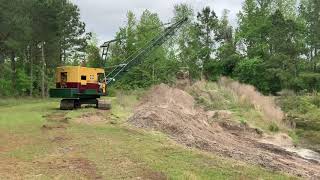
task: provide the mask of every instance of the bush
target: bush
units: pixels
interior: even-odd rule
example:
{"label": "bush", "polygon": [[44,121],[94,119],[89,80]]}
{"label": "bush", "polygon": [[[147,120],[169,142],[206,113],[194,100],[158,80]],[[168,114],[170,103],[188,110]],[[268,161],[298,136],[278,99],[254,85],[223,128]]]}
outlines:
{"label": "bush", "polygon": [[316,93],[317,94],[313,94],[311,97],[311,103],[316,106],[318,107],[316,108],[320,108],[320,94]]}
{"label": "bush", "polygon": [[225,76],[232,76],[235,70],[235,69],[240,61],[241,60],[239,55],[235,54],[231,56],[230,56],[227,58],[221,61],[222,67],[222,75]]}
{"label": "bush", "polygon": [[247,121],[245,119],[241,118],[240,120],[240,124],[244,126],[248,125],[247,124]]}
{"label": "bush", "polygon": [[251,59],[244,59],[239,62],[238,65],[235,69],[234,75],[240,82],[249,84],[253,85],[260,91],[264,93],[269,93],[270,91],[269,85],[266,78],[265,73],[266,75],[266,70],[264,66],[264,64],[262,60],[258,58],[255,58]]}
{"label": "bush", "polygon": [[220,77],[223,72],[223,63],[222,65],[221,61],[210,61],[210,62],[206,64],[204,68],[206,79],[210,80],[211,81],[217,81]]}
{"label": "bush", "polygon": [[281,101],[281,106],[284,111],[295,114],[305,114],[310,111],[314,110],[316,107],[310,100],[308,96],[294,96],[296,95],[292,96],[282,97],[280,103]]}
{"label": "bush", "polygon": [[5,79],[1,79],[0,77],[0,96],[6,96],[13,95],[12,92],[12,86],[11,81]]}
{"label": "bush", "polygon": [[26,71],[18,69],[17,72],[17,91],[18,91],[20,95],[25,95],[28,90],[30,89],[30,85],[31,81],[29,77],[25,72]]}
{"label": "bush", "polygon": [[279,128],[277,124],[275,123],[271,123],[273,124],[270,124],[268,129],[272,132],[278,132],[279,130]]}
{"label": "bush", "polygon": [[320,89],[320,73],[301,73],[300,76],[302,86],[310,92],[317,90],[318,92]]}

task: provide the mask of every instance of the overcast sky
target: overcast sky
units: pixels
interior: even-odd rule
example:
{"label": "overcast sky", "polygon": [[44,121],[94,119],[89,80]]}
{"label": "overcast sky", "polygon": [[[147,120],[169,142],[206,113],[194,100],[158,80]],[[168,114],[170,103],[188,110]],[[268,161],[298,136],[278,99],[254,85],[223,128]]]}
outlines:
{"label": "overcast sky", "polygon": [[87,31],[96,33],[100,42],[112,39],[118,30],[120,26],[123,26],[126,22],[126,13],[130,10],[132,11],[139,17],[145,9],[149,9],[149,10],[158,14],[163,22],[167,22],[172,18],[173,14],[173,8],[175,4],[186,3],[190,5],[197,11],[201,10],[204,6],[209,6],[214,9],[218,16],[221,15],[223,10],[226,9],[230,10],[230,20],[233,25],[237,24],[236,23],[236,14],[240,11],[242,4],[243,0],[71,0],[79,6],[81,13],[81,19],[85,22],[87,27]]}

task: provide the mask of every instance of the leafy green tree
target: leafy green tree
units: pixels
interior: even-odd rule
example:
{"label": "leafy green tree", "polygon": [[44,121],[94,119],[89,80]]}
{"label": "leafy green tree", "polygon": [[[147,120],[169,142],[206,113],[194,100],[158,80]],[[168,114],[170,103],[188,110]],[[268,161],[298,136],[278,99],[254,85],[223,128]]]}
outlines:
{"label": "leafy green tree", "polygon": [[221,18],[218,23],[217,30],[216,40],[219,44],[220,45],[217,49],[216,58],[219,62],[222,65],[220,66],[221,70],[220,71],[222,75],[227,76],[231,76],[238,62],[240,61],[241,57],[237,51],[233,29],[234,28],[230,25],[228,15],[229,11],[228,10],[224,10]]}
{"label": "leafy green tree", "polygon": [[110,54],[108,59],[106,60],[108,61],[107,66],[112,67],[122,64],[125,60],[127,58],[134,53],[137,49],[138,48],[136,43],[137,41],[137,21],[135,16],[133,12],[129,11],[127,14],[127,24],[125,27],[121,27],[117,33],[116,34],[115,41],[116,39],[115,43],[111,44],[110,45]]}
{"label": "leafy green tree", "polygon": [[267,39],[267,35],[270,29],[270,25],[271,23],[269,19],[270,11],[271,3],[270,5],[270,0],[245,0],[243,6],[243,10],[238,14],[239,22],[239,27],[237,31],[237,42],[242,43],[245,47],[245,51],[246,55],[250,58],[259,57],[263,59],[268,58],[268,54],[269,48]]}
{"label": "leafy green tree", "polygon": [[200,53],[200,58],[203,62],[204,66],[212,59],[212,57],[214,50],[215,42],[214,38],[218,23],[218,19],[215,12],[208,7],[205,7],[202,11],[198,13],[197,18],[198,22],[197,23],[197,28],[199,28],[199,33],[200,31],[199,37],[202,47],[200,50],[201,54]]}
{"label": "leafy green tree", "polygon": [[278,10],[282,13],[285,18],[285,19],[289,19],[294,20],[297,18],[297,7],[298,1],[296,0],[274,0],[272,4],[273,4],[272,10],[273,9],[277,11]]}
{"label": "leafy green tree", "polygon": [[27,74],[23,69],[18,69],[17,72],[17,88],[19,95],[27,95],[28,89],[29,91],[30,79]]}
{"label": "leafy green tree", "polygon": [[[163,46],[158,48],[143,59],[140,60],[144,62],[140,66],[133,69],[132,72],[137,77],[130,82],[139,81],[138,87],[146,87],[151,85],[151,84],[159,82],[160,79],[165,79],[166,77],[165,72],[170,72],[170,69],[163,68],[163,65],[167,63],[166,51]],[[163,31],[162,26],[161,28],[162,23],[159,18],[158,15],[147,10],[146,9],[143,13],[137,26],[137,44],[138,48],[142,48],[152,39]],[[127,74],[130,76],[131,71]]]}
{"label": "leafy green tree", "polygon": [[189,71],[192,78],[196,79],[200,78],[202,65],[200,62],[200,55],[199,51],[201,48],[200,40],[199,38],[200,32],[199,28],[197,28],[194,17],[194,11],[189,5],[185,4],[179,4],[175,6],[173,22],[180,20],[187,17],[189,21],[187,21],[170,41],[170,52],[175,56],[170,58],[176,61],[180,64],[180,67],[187,67]]}
{"label": "leafy green tree", "polygon": [[133,12],[129,11],[127,14],[128,23],[126,27],[126,31],[125,46],[126,57],[128,57],[132,54],[137,50],[137,48],[135,44],[137,41],[137,35],[136,37],[137,29],[137,21],[135,16]]}
{"label": "leafy green tree", "polygon": [[254,58],[252,59],[245,59],[241,60],[235,70],[235,75],[239,81],[245,83],[254,85],[260,91],[266,93],[270,92],[269,86],[267,82],[266,76],[266,71],[264,67],[264,61],[258,58]]}
{"label": "leafy green tree", "polygon": [[[13,0],[9,2],[0,0],[0,53],[0,66],[6,66],[5,61],[10,62],[11,70],[6,76],[11,76],[12,94],[19,93],[22,88],[24,92],[28,92],[33,95],[33,90],[41,89],[42,94],[46,94],[49,87],[49,81],[53,81],[48,77],[53,77],[53,70],[56,66],[68,63],[66,57],[70,57],[76,54],[83,54],[86,40],[84,33],[84,24],[80,20],[79,10],[77,6],[66,0],[57,1],[45,0]],[[19,80],[27,73],[30,77],[30,81],[22,81],[29,82],[29,86],[26,90],[25,84],[20,87]],[[4,71],[2,71],[0,77],[3,76]],[[39,79],[34,77],[44,77]],[[61,58],[66,60],[62,62]]]}
{"label": "leafy green tree", "polygon": [[306,37],[306,43],[308,47],[308,51],[307,55],[311,61],[311,68],[313,72],[317,72],[318,70],[318,66],[317,68],[320,58],[319,52],[320,46],[320,20],[319,16],[320,8],[320,1],[316,0],[302,0],[300,4],[300,15],[303,20],[304,20],[306,27],[305,35]]}
{"label": "leafy green tree", "polygon": [[100,48],[98,46],[98,41],[96,37],[92,37],[91,41],[90,39],[86,48],[86,65],[89,67],[99,68],[103,68],[104,67],[104,63],[100,54]]}
{"label": "leafy green tree", "polygon": [[[301,33],[301,29],[299,27],[297,23],[290,19],[286,20],[280,10],[277,10],[274,14],[270,16],[270,20],[272,21],[272,25],[269,34],[269,40],[270,52],[273,65],[271,66],[280,68],[285,71],[290,71],[292,76],[297,77],[299,72],[299,57],[303,51],[303,42],[301,36],[300,38]],[[280,60],[276,60],[277,57]]]}
{"label": "leafy green tree", "polygon": [[[140,18],[139,22],[136,22],[133,13],[128,13],[128,24],[124,27],[120,28],[120,30],[117,34],[116,39],[120,39],[111,47],[111,53],[110,60],[111,66],[120,65],[127,62],[125,60],[138,50],[142,48],[155,37],[160,34],[163,30],[162,23],[159,18],[158,15],[147,10],[145,10]],[[129,89],[133,88],[142,87],[148,87],[154,83],[163,82],[168,82],[175,75],[172,75],[177,67],[177,65],[173,65],[175,61],[169,61],[167,51],[168,53],[167,47],[163,46],[159,47],[146,56],[138,60],[142,62],[139,66],[136,66],[131,69],[117,82],[116,86]]]}

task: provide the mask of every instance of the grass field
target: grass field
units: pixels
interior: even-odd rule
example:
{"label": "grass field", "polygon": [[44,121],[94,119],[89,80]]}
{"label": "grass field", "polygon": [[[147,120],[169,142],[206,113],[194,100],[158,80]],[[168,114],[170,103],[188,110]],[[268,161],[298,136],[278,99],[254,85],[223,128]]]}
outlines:
{"label": "grass field", "polygon": [[[127,124],[126,119],[130,116],[133,107],[137,100],[136,96],[123,94],[112,100],[113,104],[112,111],[102,112],[88,107],[77,111],[63,112],[57,110],[58,101],[48,100],[23,99],[17,100],[0,100],[0,179],[294,179],[294,178],[240,162],[192,149],[188,149],[175,143],[163,134],[156,132],[149,132],[134,128]],[[103,118],[95,123],[81,123],[78,118],[85,115],[89,115],[100,114]]]}

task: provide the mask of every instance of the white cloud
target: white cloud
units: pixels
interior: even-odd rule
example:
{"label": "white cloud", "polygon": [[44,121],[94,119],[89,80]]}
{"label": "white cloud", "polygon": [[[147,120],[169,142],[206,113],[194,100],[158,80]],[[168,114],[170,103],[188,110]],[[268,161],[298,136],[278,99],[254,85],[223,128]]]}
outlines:
{"label": "white cloud", "polygon": [[173,15],[173,8],[175,4],[184,3],[190,4],[196,12],[201,10],[204,6],[209,6],[214,9],[218,16],[220,16],[223,10],[226,9],[230,10],[230,20],[233,25],[237,24],[236,23],[236,14],[240,11],[243,0],[71,0],[80,7],[81,15],[82,20],[86,23],[88,31],[93,32],[97,34],[100,41],[103,41],[112,39],[117,31],[118,31],[119,27],[124,25],[126,21],[126,13],[130,10],[132,11],[139,17],[143,11],[143,10],[148,9],[153,12],[158,13],[162,21],[165,22],[169,21]]}

